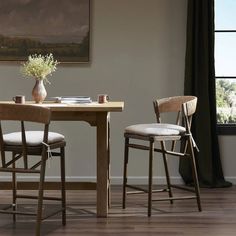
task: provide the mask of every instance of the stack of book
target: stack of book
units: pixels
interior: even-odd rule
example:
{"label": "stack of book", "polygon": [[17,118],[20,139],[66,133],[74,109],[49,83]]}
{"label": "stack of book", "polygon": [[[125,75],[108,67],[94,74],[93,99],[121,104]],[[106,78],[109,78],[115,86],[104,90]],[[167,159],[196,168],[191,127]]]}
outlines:
{"label": "stack of book", "polygon": [[73,103],[91,103],[92,101],[90,97],[86,96],[62,96],[60,97],[55,97],[55,101],[58,103],[70,103],[68,104]]}

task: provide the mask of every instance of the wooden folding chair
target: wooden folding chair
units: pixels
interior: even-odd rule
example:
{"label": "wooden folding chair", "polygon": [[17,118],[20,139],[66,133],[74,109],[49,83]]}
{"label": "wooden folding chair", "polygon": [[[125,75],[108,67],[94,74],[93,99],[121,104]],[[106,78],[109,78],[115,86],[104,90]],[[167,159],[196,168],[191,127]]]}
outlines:
{"label": "wooden folding chair", "polygon": [[[13,214],[13,219],[15,222],[17,214],[30,215],[36,215],[36,236],[40,236],[40,229],[42,220],[47,218],[60,212],[62,212],[62,222],[64,226],[66,223],[66,210],[65,187],[65,153],[64,149],[66,144],[64,136],[58,133],[49,132],[49,126],[51,114],[50,110],[47,108],[32,105],[12,104],[0,104],[0,143],[1,155],[0,172],[8,172],[12,173],[12,178],[13,200],[12,205],[0,210],[0,213],[4,213]],[[44,189],[46,162],[50,156],[60,156],[61,174],[61,197],[48,197],[44,196]],[[38,195],[36,196],[17,194],[17,173],[31,174],[39,174],[39,180]],[[19,211],[17,208],[17,198],[38,199],[37,212],[31,212]],[[61,202],[61,208],[47,216],[43,216],[43,200],[52,200]],[[19,121],[20,127],[20,131],[11,133],[3,134],[3,123],[10,123],[10,121]],[[25,131],[25,124],[30,122],[37,123],[44,125],[44,131]],[[53,149],[59,149],[59,152],[54,152]],[[33,156],[38,156],[39,160],[35,161],[36,157]],[[9,157],[8,152],[13,154]]]}
{"label": "wooden folding chair", "polygon": [[[126,208],[126,194],[144,193],[148,193],[148,216],[151,216],[152,201],[157,201],[168,200],[173,204],[173,200],[186,199],[191,199],[196,198],[199,212],[201,211],[200,194],[194,152],[193,147],[198,149],[195,143],[190,130],[192,121],[192,117],[196,110],[197,98],[193,96],[179,96],[175,97],[165,98],[154,101],[154,108],[157,120],[157,123],[149,124],[140,124],[128,126],[125,130],[124,134],[125,140],[124,165],[123,182],[123,208]],[[129,148],[145,150],[149,150],[149,165],[148,186],[147,190],[139,186],[129,185],[127,182],[127,170],[129,154]],[[177,156],[183,158],[189,158],[191,162],[194,185],[194,190],[192,189],[171,184],[167,160],[167,155]],[[163,158],[167,184],[167,188],[159,190],[152,190],[153,168],[153,160],[154,152],[162,153]],[[161,123],[161,114],[167,112],[177,113],[177,124]],[[172,187],[178,188],[192,192],[194,192],[195,195],[179,197],[173,197]],[[168,192],[169,197],[152,200],[152,192],[160,192],[164,191]],[[181,151],[176,151],[176,142],[181,141]],[[167,150],[166,145],[170,140],[172,143],[170,150]],[[154,145],[155,141],[160,143],[160,148],[155,148]],[[126,192],[127,187],[137,190],[130,192]],[[144,141],[143,145],[138,144],[134,140]],[[183,121],[183,125],[179,124]],[[129,141],[133,141],[133,144]]]}

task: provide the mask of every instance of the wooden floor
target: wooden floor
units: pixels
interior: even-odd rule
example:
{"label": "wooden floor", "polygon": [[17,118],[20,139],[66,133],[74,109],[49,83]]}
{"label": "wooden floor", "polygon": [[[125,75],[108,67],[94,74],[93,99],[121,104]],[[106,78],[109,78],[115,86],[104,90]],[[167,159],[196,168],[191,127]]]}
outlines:
{"label": "wooden floor", "polygon": [[[188,236],[236,236],[236,186],[230,188],[212,189],[201,189],[202,202],[203,212],[198,212],[195,200],[176,201],[172,206],[167,202],[153,202],[153,216],[150,218],[146,217],[147,211],[146,207],[147,199],[146,195],[128,195],[127,209],[123,210],[121,207],[121,187],[114,187],[112,190],[112,207],[110,210],[109,218],[96,218],[95,213],[95,191],[67,191],[67,198],[68,205],[67,210],[67,225],[63,227],[60,220],[60,214],[43,222],[42,231],[42,235],[59,236],[63,235],[66,236],[83,235],[90,236],[105,235],[140,236],[161,235],[177,236],[181,235]],[[21,236],[34,235],[34,219],[30,217],[19,216],[15,225],[12,220],[12,216],[0,214],[0,236],[7,236],[14,235]],[[11,196],[9,191],[0,191],[1,206],[10,200]],[[25,202],[21,202],[23,208],[31,209],[35,204],[26,205]],[[57,206],[54,204],[47,204],[44,209],[51,210]],[[48,195],[59,194],[59,192],[53,191],[48,191]],[[182,191],[178,190],[176,195],[182,195]]]}

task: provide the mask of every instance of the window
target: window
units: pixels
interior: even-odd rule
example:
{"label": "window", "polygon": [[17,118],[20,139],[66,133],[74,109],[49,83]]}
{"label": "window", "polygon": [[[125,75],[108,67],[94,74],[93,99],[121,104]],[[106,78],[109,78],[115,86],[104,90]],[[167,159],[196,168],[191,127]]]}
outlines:
{"label": "window", "polygon": [[219,133],[224,134],[236,134],[236,0],[215,0],[215,56],[216,92],[217,114],[217,120],[219,129]]}

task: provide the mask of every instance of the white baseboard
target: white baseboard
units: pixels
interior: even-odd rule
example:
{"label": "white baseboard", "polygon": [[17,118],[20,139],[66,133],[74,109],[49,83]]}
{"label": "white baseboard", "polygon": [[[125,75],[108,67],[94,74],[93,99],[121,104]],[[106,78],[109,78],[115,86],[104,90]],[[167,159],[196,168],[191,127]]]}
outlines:
{"label": "white baseboard", "polygon": [[230,182],[234,185],[236,185],[236,177],[232,176],[225,176],[225,180]]}
{"label": "white baseboard", "polygon": [[[96,182],[96,177],[94,176],[67,176],[65,181],[74,182]],[[140,177],[134,176],[129,176],[128,181],[128,183],[133,184],[147,184],[148,182],[148,177],[146,176],[138,176]],[[163,176],[154,176],[153,179],[153,184],[165,184],[167,179]],[[123,182],[123,177],[119,176],[112,176],[111,179],[111,183],[115,185],[121,185]],[[39,179],[34,176],[18,176],[17,180],[20,181],[36,181]],[[58,176],[49,176],[45,177],[46,181],[49,181],[56,182],[60,181],[60,177]],[[174,184],[183,184],[181,177],[171,177],[171,183]],[[11,181],[11,177],[9,176],[1,176],[0,179],[3,181]]]}
{"label": "white baseboard", "polygon": [[[94,176],[67,176],[65,181],[74,182],[96,182],[96,177]],[[148,176],[138,176],[140,177],[134,176],[129,176],[128,181],[131,184],[147,184],[148,180]],[[153,179],[153,184],[165,184],[166,180],[165,176],[154,176]],[[111,179],[111,183],[115,185],[121,185],[123,182],[123,177],[119,176],[112,176]],[[36,181],[39,179],[34,176],[21,176],[17,177],[18,181]],[[178,176],[173,176],[175,177],[171,177],[171,183],[174,184],[183,184],[183,180]],[[53,181],[57,182],[61,180],[59,176],[47,176],[45,181]],[[230,182],[234,185],[236,185],[236,177],[232,176],[226,176],[225,179]],[[1,181],[11,181],[11,177],[9,176],[0,176]]]}

